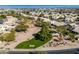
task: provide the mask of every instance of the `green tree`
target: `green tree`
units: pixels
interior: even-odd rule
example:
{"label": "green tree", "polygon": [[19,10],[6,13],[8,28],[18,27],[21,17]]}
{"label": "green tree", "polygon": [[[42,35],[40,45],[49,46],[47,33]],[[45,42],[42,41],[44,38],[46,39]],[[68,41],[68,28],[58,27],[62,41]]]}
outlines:
{"label": "green tree", "polygon": [[9,32],[11,33],[6,33],[0,36],[0,40],[2,41],[11,42],[9,41],[14,41],[15,39],[15,33],[16,33],[14,29],[13,29]]}
{"label": "green tree", "polygon": [[52,38],[52,36],[50,32],[50,28],[49,23],[45,22],[44,21],[42,27],[41,31],[36,34],[36,39],[38,39],[44,41]]}
{"label": "green tree", "polygon": [[43,17],[44,15],[42,12],[39,16],[39,17]]}
{"label": "green tree", "polygon": [[9,32],[11,33],[6,33],[5,37],[4,35],[4,40],[8,42],[10,41],[14,41],[15,39],[15,30],[13,29]]}
{"label": "green tree", "polygon": [[4,41],[4,38],[1,34],[0,39],[0,41]]}
{"label": "green tree", "polygon": [[0,19],[3,19],[7,17],[4,15],[0,15]]}
{"label": "green tree", "polygon": [[27,26],[22,23],[18,25],[17,25],[15,29],[17,32],[21,32],[24,31],[24,33],[27,29],[26,30]]}
{"label": "green tree", "polygon": [[52,16],[50,14],[49,19],[52,20],[53,20]]}
{"label": "green tree", "polygon": [[43,20],[39,18],[38,18],[35,25],[41,27],[43,24]]}

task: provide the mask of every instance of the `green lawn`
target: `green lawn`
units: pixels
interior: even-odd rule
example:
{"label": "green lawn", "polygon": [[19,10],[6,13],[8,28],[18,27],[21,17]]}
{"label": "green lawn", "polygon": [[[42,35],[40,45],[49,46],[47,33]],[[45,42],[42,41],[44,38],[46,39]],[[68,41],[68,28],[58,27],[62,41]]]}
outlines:
{"label": "green lawn", "polygon": [[41,46],[50,40],[43,41],[39,40],[37,40],[34,38],[28,41],[23,42],[16,46],[15,48],[22,49],[31,49],[36,48]]}

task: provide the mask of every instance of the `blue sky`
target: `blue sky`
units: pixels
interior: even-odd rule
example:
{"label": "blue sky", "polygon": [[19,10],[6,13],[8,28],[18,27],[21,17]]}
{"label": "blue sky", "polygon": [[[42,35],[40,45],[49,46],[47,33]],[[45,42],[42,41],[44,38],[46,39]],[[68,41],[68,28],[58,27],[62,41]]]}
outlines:
{"label": "blue sky", "polygon": [[79,8],[79,5],[0,5],[0,8]]}

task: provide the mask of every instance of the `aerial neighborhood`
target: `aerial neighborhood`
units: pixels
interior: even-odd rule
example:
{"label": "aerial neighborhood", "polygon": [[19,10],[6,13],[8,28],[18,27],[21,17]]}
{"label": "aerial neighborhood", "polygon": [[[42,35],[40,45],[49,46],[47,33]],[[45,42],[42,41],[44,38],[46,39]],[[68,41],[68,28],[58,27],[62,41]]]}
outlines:
{"label": "aerial neighborhood", "polygon": [[6,8],[2,9],[1,7],[0,12],[0,49],[5,50],[14,50],[12,49],[16,50],[23,49],[28,50],[26,49],[32,50],[30,49],[41,50],[39,49],[47,50],[51,50],[64,49],[68,48],[79,47],[79,9],[75,9],[61,8],[23,8],[7,9],[9,8],[5,9]]}

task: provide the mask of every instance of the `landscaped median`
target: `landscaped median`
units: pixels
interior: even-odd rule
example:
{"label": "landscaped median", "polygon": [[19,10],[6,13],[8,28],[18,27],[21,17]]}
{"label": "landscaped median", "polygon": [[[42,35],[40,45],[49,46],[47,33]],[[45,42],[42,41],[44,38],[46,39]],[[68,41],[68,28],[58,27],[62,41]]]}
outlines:
{"label": "landscaped median", "polygon": [[40,41],[42,40],[37,40],[34,38],[28,41],[25,41],[16,46],[15,48],[20,49],[31,49],[39,47],[48,42],[50,40]]}

